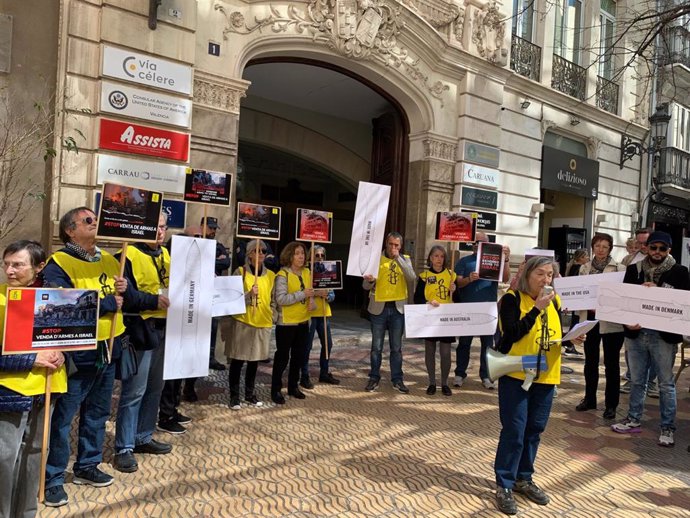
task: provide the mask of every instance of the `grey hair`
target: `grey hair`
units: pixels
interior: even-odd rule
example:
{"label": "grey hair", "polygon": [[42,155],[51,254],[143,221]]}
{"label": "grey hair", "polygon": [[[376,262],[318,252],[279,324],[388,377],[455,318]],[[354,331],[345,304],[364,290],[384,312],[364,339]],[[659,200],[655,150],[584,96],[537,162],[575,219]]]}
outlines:
{"label": "grey hair", "polygon": [[326,251],[325,247],[317,244],[318,245],[314,245],[313,248],[309,250],[308,255],[310,257],[311,257],[312,249],[315,255],[318,251],[322,251],[324,255],[324,259],[326,256]]}
{"label": "grey hair", "polygon": [[529,277],[534,270],[541,267],[554,264],[553,258],[546,256],[535,256],[528,260],[518,278],[517,283],[517,289],[524,293],[529,293],[529,282],[528,284]]}
{"label": "grey hair", "polygon": [[255,264],[251,260],[249,256],[251,251],[255,250],[257,248],[262,249],[267,250],[267,244],[262,240],[258,239],[254,239],[246,242],[245,253],[245,265],[251,265]]}

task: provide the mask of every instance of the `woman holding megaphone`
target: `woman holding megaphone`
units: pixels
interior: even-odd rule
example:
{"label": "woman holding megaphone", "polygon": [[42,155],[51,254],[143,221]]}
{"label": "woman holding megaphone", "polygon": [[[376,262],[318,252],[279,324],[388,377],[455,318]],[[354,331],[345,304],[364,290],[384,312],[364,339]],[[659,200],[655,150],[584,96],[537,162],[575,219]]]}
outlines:
{"label": "woman holding megaphone", "polygon": [[[554,263],[551,257],[538,256],[528,260],[519,274],[515,289],[509,290],[501,300],[499,320],[500,339],[498,345],[499,351],[510,356],[538,355],[536,373],[528,374],[521,370],[500,376],[498,390],[500,419],[502,427],[494,465],[497,486],[496,505],[501,512],[512,515],[517,513],[517,505],[512,492],[520,494],[540,505],[547,505],[550,499],[546,493],[533,482],[534,465],[541,434],[546,426],[551,409],[555,386],[560,382],[561,357],[560,342],[552,343],[561,339],[560,300],[554,293],[551,284],[554,274]],[[534,376],[533,383],[524,383],[527,376]],[[581,343],[583,338],[579,337],[576,342]],[[544,367],[542,357],[547,361]]]}

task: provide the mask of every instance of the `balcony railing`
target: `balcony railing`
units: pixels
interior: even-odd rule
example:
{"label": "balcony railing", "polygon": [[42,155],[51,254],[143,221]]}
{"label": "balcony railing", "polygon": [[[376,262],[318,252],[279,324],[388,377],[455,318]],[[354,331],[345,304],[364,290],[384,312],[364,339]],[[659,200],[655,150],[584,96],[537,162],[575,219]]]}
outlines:
{"label": "balcony railing", "polygon": [[672,184],[686,189],[690,189],[690,153],[677,148],[665,148],[660,151],[659,167],[657,173],[657,181],[659,185],[668,184]]}
{"label": "balcony railing", "polygon": [[586,84],[586,70],[578,65],[555,54],[553,55],[552,77],[552,88],[578,99],[585,100]]}
{"label": "balcony railing", "polygon": [[672,64],[677,63],[682,64],[690,68],[690,32],[685,27],[679,26],[669,26],[664,28],[661,45],[661,55],[662,65]]}
{"label": "balcony railing", "polygon": [[540,80],[541,54],[541,48],[538,46],[514,34],[513,33],[512,40],[510,68],[517,73],[537,82]]}
{"label": "balcony railing", "polygon": [[618,107],[619,85],[600,76],[597,76],[596,99],[597,108],[598,107],[611,113],[616,114],[618,113]]}

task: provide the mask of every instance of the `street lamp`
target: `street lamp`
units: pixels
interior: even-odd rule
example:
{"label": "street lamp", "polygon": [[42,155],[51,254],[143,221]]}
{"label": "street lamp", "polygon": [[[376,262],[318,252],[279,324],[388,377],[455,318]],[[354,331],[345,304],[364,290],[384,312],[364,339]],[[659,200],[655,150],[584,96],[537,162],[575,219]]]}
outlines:
{"label": "street lamp", "polygon": [[669,103],[663,103],[657,106],[656,111],[649,119],[651,126],[651,139],[650,146],[646,147],[640,142],[633,141],[631,138],[624,134],[621,138],[620,157],[619,169],[622,169],[625,162],[631,159],[635,156],[640,156],[644,153],[659,154],[667,135],[668,126],[671,116],[668,111]]}

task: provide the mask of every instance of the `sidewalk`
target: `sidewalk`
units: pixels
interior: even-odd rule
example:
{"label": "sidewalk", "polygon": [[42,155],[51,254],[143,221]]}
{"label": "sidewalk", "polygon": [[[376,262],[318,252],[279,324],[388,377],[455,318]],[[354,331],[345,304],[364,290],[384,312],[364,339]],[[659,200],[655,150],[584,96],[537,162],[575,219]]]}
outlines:
{"label": "sidewalk", "polygon": [[[183,405],[182,412],[195,418],[184,436],[156,435],[175,446],[172,454],[160,457],[139,455],[139,472],[124,475],[111,468],[114,422],[108,421],[104,470],[115,475],[115,484],[102,489],[66,484],[70,504],[54,510],[39,505],[39,517],[49,517],[280,517],[311,518],[336,517],[502,517],[494,508],[494,478],[492,465],[500,429],[496,392],[483,389],[477,375],[478,364],[477,343],[467,384],[450,396],[427,396],[423,343],[417,339],[404,342],[405,383],[412,389],[409,396],[394,392],[388,380],[388,355],[384,355],[381,387],[374,393],[364,393],[369,365],[370,334],[367,323],[353,313],[337,312],[332,323],[334,338],[332,370],[343,382],[338,386],[317,384],[304,401],[287,398],[287,404],[279,408],[270,403],[270,364],[259,364],[259,395],[266,407],[228,410],[227,372],[214,373],[197,384],[201,402]],[[672,450],[658,447],[658,400],[648,399],[643,432],[632,437],[612,433],[600,410],[581,413],[574,410],[583,393],[582,361],[564,360],[575,372],[564,375],[538,455],[535,479],[552,497],[551,505],[542,508],[517,496],[522,517],[690,517],[690,454],[686,450],[690,436],[690,402],[687,372],[679,380],[677,445]],[[318,344],[316,340],[312,354],[313,374],[318,374]],[[618,417],[624,417],[628,396],[622,394]],[[603,400],[603,371],[600,392]]]}

